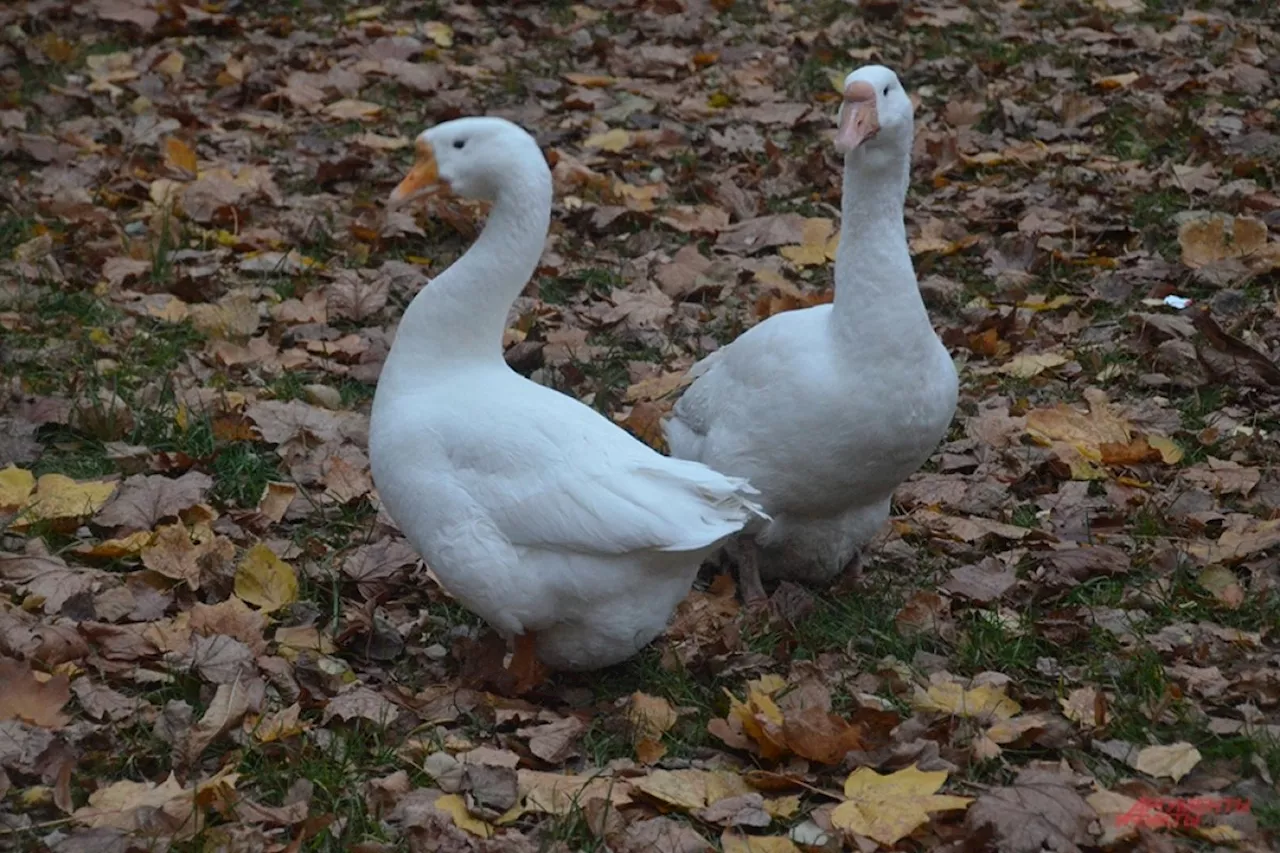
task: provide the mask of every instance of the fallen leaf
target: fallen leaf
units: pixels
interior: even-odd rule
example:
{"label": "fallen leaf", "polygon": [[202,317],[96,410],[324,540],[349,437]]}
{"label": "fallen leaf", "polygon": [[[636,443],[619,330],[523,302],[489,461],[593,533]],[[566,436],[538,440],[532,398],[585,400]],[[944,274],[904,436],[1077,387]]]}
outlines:
{"label": "fallen leaf", "polygon": [[453,821],[454,825],[472,835],[481,838],[488,838],[494,833],[494,827],[485,821],[470,814],[462,797],[456,794],[447,794],[436,800],[434,805],[439,810],[449,814]]}
{"label": "fallen leaf", "polygon": [[831,823],[836,827],[871,838],[885,845],[892,846],[929,821],[931,812],[965,809],[972,802],[972,798],[936,794],[946,781],[946,771],[926,772],[913,765],[887,775],[882,775],[867,767],[860,767],[848,776],[844,786],[845,801],[838,805],[831,814]]}
{"label": "fallen leaf", "polygon": [[195,177],[198,173],[196,153],[187,144],[177,137],[169,137],[165,139],[165,159],[166,165]]}
{"label": "fallen leaf", "polygon": [[994,832],[998,849],[1007,853],[1038,853],[1044,849],[1067,851],[1086,845],[1091,837],[1088,829],[1096,816],[1093,810],[1075,790],[1056,773],[1037,769],[1021,770],[1012,786],[991,789],[979,797],[966,814],[966,824],[970,832],[977,833],[990,826]]}
{"label": "fallen leaf", "polygon": [[31,472],[11,465],[0,471],[0,510],[16,510],[27,502],[28,497],[35,487],[36,479]]}
{"label": "fallen leaf", "polygon": [[264,543],[260,542],[251,548],[238,565],[235,576],[235,594],[245,602],[255,605],[265,612],[270,613],[296,600],[298,595],[298,581],[295,571],[291,565],[283,561]]}
{"label": "fallen leaf", "polygon": [[16,719],[38,726],[55,729],[63,727],[70,722],[70,718],[61,711],[70,698],[70,687],[68,677],[61,675],[44,680],[38,679],[29,666],[6,657],[0,657],[0,683],[5,687],[0,693],[0,720]]}
{"label": "fallen leaf", "polygon": [[97,524],[109,527],[122,528],[127,531],[148,530],[166,518],[174,518],[203,501],[214,482],[209,476],[197,471],[190,471],[177,478],[147,475],[136,475],[125,479],[114,499],[97,513],[93,520]]}
{"label": "fallen leaf", "polygon": [[399,708],[375,691],[362,685],[356,685],[329,700],[321,720],[326,723],[335,717],[348,721],[358,718],[362,718],[383,726],[390,726],[399,716]]}
{"label": "fallen leaf", "polygon": [[721,837],[720,841],[722,853],[802,853],[801,849],[788,836],[762,836],[748,835],[726,831]]}
{"label": "fallen leaf", "polygon": [[1060,353],[1020,353],[999,367],[998,372],[1018,378],[1029,379],[1045,371],[1068,363],[1069,359]]}
{"label": "fallen leaf", "polygon": [[631,133],[618,127],[607,131],[589,136],[583,143],[583,148],[603,150],[613,153],[620,153],[632,144],[633,138]]}
{"label": "fallen leaf", "polygon": [[1183,222],[1178,231],[1178,241],[1182,250],[1182,263],[1194,269],[1230,259],[1241,259],[1259,267],[1259,271],[1266,272],[1280,264],[1280,246],[1267,243],[1267,225],[1260,220],[1249,216],[1230,217],[1222,214],[1211,214]]}
{"label": "fallen leaf", "polygon": [[79,482],[61,474],[52,473],[43,475],[37,480],[34,491],[19,511],[19,521],[24,525],[36,521],[54,521],[91,516],[101,508],[116,490],[117,484],[112,482],[96,481]]}
{"label": "fallen leaf", "polygon": [[1185,742],[1179,742],[1169,745],[1156,745],[1143,748],[1133,761],[1133,767],[1140,772],[1156,777],[1167,777],[1177,782],[1193,769],[1201,760],[1201,754],[1192,744]]}
{"label": "fallen leaf", "polygon": [[1021,711],[1018,703],[1006,696],[1003,690],[989,685],[982,685],[967,689],[957,682],[943,682],[930,685],[927,691],[917,688],[911,705],[919,710],[942,712],[964,717],[989,717],[997,719],[1008,719]]}

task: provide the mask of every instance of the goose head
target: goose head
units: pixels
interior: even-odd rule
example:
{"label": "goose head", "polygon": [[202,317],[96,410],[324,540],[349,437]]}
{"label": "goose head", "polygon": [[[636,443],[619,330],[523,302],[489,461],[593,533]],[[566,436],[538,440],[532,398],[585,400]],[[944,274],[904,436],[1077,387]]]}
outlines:
{"label": "goose head", "polygon": [[467,117],[442,123],[423,131],[415,140],[416,161],[411,170],[390,195],[393,205],[423,192],[444,190],[465,198],[495,202],[501,188],[509,185],[532,168],[546,170],[545,160],[535,140],[524,130],[510,121],[495,117]]}
{"label": "goose head", "polygon": [[912,147],[914,112],[912,103],[896,74],[888,68],[880,65],[866,65],[846,76],[834,147],[848,158],[858,153],[859,158],[869,165],[880,164],[887,165],[909,155]]}

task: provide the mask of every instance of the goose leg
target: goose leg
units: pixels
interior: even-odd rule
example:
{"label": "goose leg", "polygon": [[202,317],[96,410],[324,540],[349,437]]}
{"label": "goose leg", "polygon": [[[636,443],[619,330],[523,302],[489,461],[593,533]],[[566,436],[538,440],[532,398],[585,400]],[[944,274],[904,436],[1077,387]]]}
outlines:
{"label": "goose leg", "polygon": [[759,548],[753,538],[743,537],[740,541],[742,546],[740,563],[738,568],[739,578],[739,587],[745,604],[751,607],[757,607],[762,605],[768,600],[760,577],[759,558]]}
{"label": "goose leg", "polygon": [[857,550],[833,580],[833,589],[839,592],[851,591],[858,587],[862,577],[863,560],[861,550]]}
{"label": "goose leg", "polygon": [[518,695],[527,692],[543,680],[548,672],[536,655],[537,644],[535,632],[526,632],[515,637],[513,654],[506,670],[515,678],[514,692]]}

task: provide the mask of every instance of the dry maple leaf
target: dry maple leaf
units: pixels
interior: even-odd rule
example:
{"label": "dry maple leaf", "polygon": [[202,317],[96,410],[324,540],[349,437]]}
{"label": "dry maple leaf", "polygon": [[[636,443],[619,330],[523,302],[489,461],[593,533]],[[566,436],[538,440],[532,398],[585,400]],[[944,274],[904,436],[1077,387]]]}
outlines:
{"label": "dry maple leaf", "polygon": [[988,825],[994,830],[1000,853],[1038,853],[1045,849],[1066,851],[1075,850],[1090,841],[1089,826],[1096,816],[1089,804],[1057,773],[1034,769],[1020,771],[1013,786],[993,789],[979,797],[969,810],[965,820],[971,831],[978,832]]}
{"label": "dry maple leaf", "polygon": [[358,718],[366,719],[383,726],[391,725],[399,717],[400,709],[380,694],[363,685],[354,686],[329,700],[322,717],[322,723],[328,723],[334,716],[347,721]]}
{"label": "dry maple leaf", "polygon": [[884,776],[867,767],[859,768],[849,775],[844,786],[845,800],[830,814],[833,826],[871,838],[885,845],[892,846],[929,821],[931,812],[965,809],[972,802],[971,798],[936,793],[946,781],[946,771],[926,772],[913,765]]}
{"label": "dry maple leaf", "polygon": [[115,498],[94,516],[94,523],[107,527],[123,528],[127,531],[152,529],[158,522],[166,518],[173,518],[201,502],[214,483],[209,476],[196,471],[189,471],[176,479],[160,476],[136,475],[125,480]]}
{"label": "dry maple leaf", "polygon": [[1090,411],[1086,413],[1066,404],[1059,404],[1051,408],[1033,410],[1027,414],[1026,427],[1028,434],[1050,447],[1053,451],[1069,468],[1073,479],[1083,480],[1106,478],[1108,473],[1099,465],[1103,462],[1102,445],[1128,446],[1131,439],[1131,427],[1128,421],[1112,413],[1104,395],[1085,393],[1090,402]]}

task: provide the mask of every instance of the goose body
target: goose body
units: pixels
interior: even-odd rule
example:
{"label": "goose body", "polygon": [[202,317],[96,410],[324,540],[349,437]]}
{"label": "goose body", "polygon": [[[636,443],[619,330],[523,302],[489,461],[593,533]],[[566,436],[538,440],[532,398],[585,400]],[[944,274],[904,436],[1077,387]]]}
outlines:
{"label": "goose body", "polygon": [[579,401],[518,376],[502,360],[501,338],[510,306],[536,267],[545,240],[551,211],[551,176],[536,142],[517,126],[497,118],[467,118],[435,126],[418,138],[419,161],[393,198],[430,184],[445,184],[458,194],[494,201],[488,223],[472,249],[415,296],[404,315],[377,386],[370,425],[370,452],[374,479],[386,509],[451,594],[507,638],[531,638],[541,661],[557,669],[593,669],[627,659],[661,632],[676,604],[687,594],[703,559],[759,512],[747,483],[697,463],[663,457]]}
{"label": "goose body", "polygon": [[870,65],[848,76],[837,144],[845,148],[841,233],[836,256],[834,303],[774,315],[692,367],[693,380],[664,427],[673,456],[703,462],[728,475],[748,478],[759,491],[768,519],[754,520],[744,535],[744,587],[751,586],[750,574],[818,583],[828,581],[858,560],[860,550],[886,522],[893,490],[924,463],[946,433],[957,403],[958,382],[952,359],[934,331],[920,295],[909,252],[903,219],[912,137],[912,106],[892,70]]}

